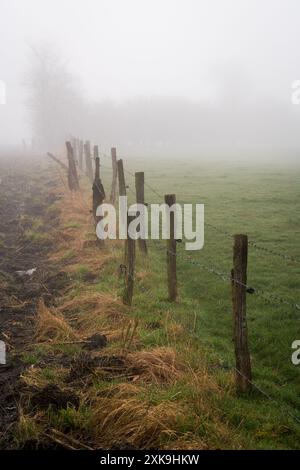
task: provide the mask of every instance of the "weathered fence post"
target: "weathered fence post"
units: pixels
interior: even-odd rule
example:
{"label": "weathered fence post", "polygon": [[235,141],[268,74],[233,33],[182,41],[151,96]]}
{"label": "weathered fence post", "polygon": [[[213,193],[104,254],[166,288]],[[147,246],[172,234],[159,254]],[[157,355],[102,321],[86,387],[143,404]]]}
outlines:
{"label": "weathered fence post", "polygon": [[231,271],[232,287],[233,316],[234,324],[234,337],[236,364],[236,386],[238,392],[248,392],[251,388],[251,365],[250,356],[248,348],[248,339],[246,313],[246,295],[247,273],[248,239],[247,235],[234,235],[233,262],[233,270]]}
{"label": "weathered fence post", "polygon": [[91,180],[89,181],[93,181],[93,174],[92,163],[90,145],[90,141],[86,141],[84,145],[85,155],[85,168],[86,176]]}
{"label": "weathered fence post", "polygon": [[[92,187],[93,199],[93,214],[96,227],[98,223],[102,218],[102,216],[97,216],[96,214],[98,206],[102,204],[105,198],[105,192],[100,177],[100,161],[99,157],[98,146],[94,146],[95,171],[95,175],[94,180]],[[104,240],[98,238],[98,242],[99,246],[103,246]]]}
{"label": "weathered fence post", "polygon": [[116,200],[117,190],[117,180],[118,170],[117,163],[116,148],[111,148],[112,168],[112,173],[113,171],[112,178],[112,184],[111,189],[110,202],[113,204],[115,204]]}
{"label": "weathered fence post", "polygon": [[78,191],[79,189],[79,185],[77,171],[74,158],[73,149],[71,144],[68,140],[66,143],[67,150],[68,164],[68,181],[69,189],[72,191]]}
{"label": "weathered fence post", "polygon": [[125,245],[127,264],[126,262],[125,283],[125,287],[123,297],[123,303],[127,305],[131,305],[132,301],[134,285],[134,277],[135,255],[135,239],[132,239],[129,234],[129,228],[131,221],[135,219],[135,216],[131,216],[127,214],[127,239]]}
{"label": "weathered fence post", "polygon": [[[170,231],[169,238],[167,241],[167,265],[168,287],[168,293],[170,301],[176,301],[177,295],[177,283],[176,260],[176,251],[175,216],[175,211],[170,211]],[[176,196],[173,194],[165,195],[165,203],[170,207],[176,204]]]}
{"label": "weathered fence post", "polygon": [[[123,160],[121,159],[117,161],[117,172],[118,176],[119,192],[119,196],[126,196],[126,188],[124,172],[123,164]],[[124,262],[126,266],[127,264],[127,240],[125,240],[125,245]],[[123,225],[126,221],[126,219],[127,215],[122,213],[121,214],[122,220],[118,221]]]}
{"label": "weathered fence post", "polygon": [[[135,175],[136,198],[136,200],[137,204],[143,204],[143,206],[145,202],[144,191],[144,172],[136,172]],[[138,244],[140,249],[143,253],[147,254],[147,246],[146,241],[143,237],[138,239]],[[145,236],[145,233],[141,235]]]}
{"label": "weathered fence post", "polygon": [[122,196],[126,196],[126,187],[124,174],[123,161],[122,159],[119,159],[117,162],[118,184],[119,182],[119,195]]}
{"label": "weathered fence post", "polygon": [[98,221],[99,217],[96,216],[97,207],[104,201],[105,197],[105,191],[100,178],[100,161],[98,149],[98,146],[94,146],[95,169],[95,173],[94,180],[92,188],[93,192],[93,213],[96,224]]}
{"label": "weathered fence post", "polygon": [[78,148],[78,152],[79,162],[78,160],[80,170],[82,171],[83,169],[83,142],[81,139],[79,142]]}
{"label": "weathered fence post", "polygon": [[73,150],[73,154],[75,165],[77,165],[78,161],[78,156],[77,143],[77,139],[74,137],[73,137],[71,142]]}

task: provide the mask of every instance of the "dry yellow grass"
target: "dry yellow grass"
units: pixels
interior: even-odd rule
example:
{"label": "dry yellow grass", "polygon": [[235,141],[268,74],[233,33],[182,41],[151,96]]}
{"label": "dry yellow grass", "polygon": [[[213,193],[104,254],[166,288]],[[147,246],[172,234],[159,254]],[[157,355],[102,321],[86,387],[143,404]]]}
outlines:
{"label": "dry yellow grass", "polygon": [[119,300],[107,294],[93,293],[89,293],[83,292],[82,294],[74,298],[63,303],[58,309],[64,316],[71,319],[75,323],[78,330],[81,334],[88,335],[98,332],[105,334],[110,340],[115,339],[121,339],[124,325],[128,323],[128,308],[122,304]]}
{"label": "dry yellow grass", "polygon": [[38,342],[65,341],[77,340],[79,337],[74,331],[61,314],[52,308],[51,310],[45,306],[43,299],[39,299],[36,321],[36,339]]}
{"label": "dry yellow grass", "polygon": [[92,427],[94,431],[94,438],[97,445],[105,448],[120,447],[129,445],[135,448],[156,448],[160,447],[163,441],[167,441],[179,434],[177,430],[179,423],[184,417],[184,410],[180,408],[177,403],[166,402],[156,405],[152,405],[146,401],[137,398],[138,388],[130,386],[122,386],[110,391],[110,396],[98,398],[93,404]]}
{"label": "dry yellow grass", "polygon": [[111,241],[107,243],[100,249],[97,240],[93,218],[90,212],[92,202],[84,196],[82,191],[70,195],[69,191],[65,188],[61,188],[63,197],[57,204],[60,215],[60,224],[59,228],[55,233],[55,251],[50,254],[49,260],[53,262],[62,262],[65,266],[65,271],[71,274],[77,274],[82,266],[87,266],[90,273],[96,277],[100,274],[104,266],[115,257],[117,263],[116,247],[121,244],[119,240]]}
{"label": "dry yellow grass", "polygon": [[153,383],[163,385],[174,383],[178,378],[182,369],[182,365],[180,365],[178,360],[177,360],[175,351],[172,348],[158,347],[157,348],[130,353],[127,355],[128,367],[135,371],[136,371],[136,379],[145,383]]}

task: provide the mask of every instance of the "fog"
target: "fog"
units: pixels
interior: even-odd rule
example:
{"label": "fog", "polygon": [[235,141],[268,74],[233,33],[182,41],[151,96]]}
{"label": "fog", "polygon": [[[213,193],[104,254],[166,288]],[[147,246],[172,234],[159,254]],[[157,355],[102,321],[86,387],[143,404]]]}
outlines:
{"label": "fog", "polygon": [[28,147],[33,142],[35,151],[56,151],[69,136],[93,140],[105,151],[115,145],[122,155],[167,157],[171,156],[194,157],[201,159],[297,161],[300,150],[300,105],[291,103],[292,83],[300,78],[299,30],[300,4],[297,0],[49,0],[0,0],[0,81],[6,90],[6,102],[0,105],[0,147],[21,147],[24,140]]}

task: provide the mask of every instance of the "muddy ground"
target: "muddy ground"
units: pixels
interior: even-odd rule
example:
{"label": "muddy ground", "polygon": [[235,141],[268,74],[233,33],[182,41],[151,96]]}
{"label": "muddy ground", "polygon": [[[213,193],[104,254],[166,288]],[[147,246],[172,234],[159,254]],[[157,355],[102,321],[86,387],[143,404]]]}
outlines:
{"label": "muddy ground", "polygon": [[[36,311],[38,299],[43,297],[46,304],[51,304],[58,284],[56,280],[56,268],[47,261],[47,254],[51,247],[47,237],[35,239],[30,230],[37,219],[42,221],[45,232],[49,228],[53,228],[58,222],[57,215],[48,210],[51,205],[59,196],[54,189],[55,181],[45,176],[45,167],[38,162],[25,162],[20,158],[0,159],[0,339],[5,342],[7,354],[5,365],[0,365],[0,449],[6,449],[14,447],[13,439],[14,427],[18,419],[20,398],[22,394],[22,388],[19,378],[25,366],[22,360],[22,354],[26,347],[32,343],[34,331],[34,318]],[[17,271],[26,271],[36,269],[32,274],[25,274]]]}

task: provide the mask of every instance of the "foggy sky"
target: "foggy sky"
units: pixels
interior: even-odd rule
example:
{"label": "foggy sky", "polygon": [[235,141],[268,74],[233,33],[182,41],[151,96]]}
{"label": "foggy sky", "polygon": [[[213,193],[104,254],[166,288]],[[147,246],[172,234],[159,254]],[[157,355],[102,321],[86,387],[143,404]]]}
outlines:
{"label": "foggy sky", "polygon": [[[281,107],[300,121],[300,109],[291,109],[291,83],[300,77],[300,32],[299,28],[300,4],[297,0],[68,0],[0,0],[0,80],[5,81],[7,88],[7,105],[0,105],[0,143],[18,143],[23,137],[30,138],[33,132],[30,125],[29,111],[27,107],[26,73],[30,60],[30,45],[47,42],[66,60],[68,68],[77,77],[82,96],[88,101],[111,100],[121,104],[135,98],[175,97],[219,109],[225,114],[222,119],[226,121],[226,114],[232,96],[251,108],[254,116],[256,106],[269,106],[273,110]],[[272,122],[276,120],[276,133],[280,127],[284,135],[290,136],[290,117],[278,123],[279,116],[267,114]],[[297,123],[294,119],[292,125],[293,137],[291,147],[297,146],[296,131]],[[268,139],[273,131],[269,126]]]}

